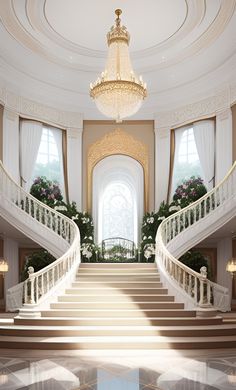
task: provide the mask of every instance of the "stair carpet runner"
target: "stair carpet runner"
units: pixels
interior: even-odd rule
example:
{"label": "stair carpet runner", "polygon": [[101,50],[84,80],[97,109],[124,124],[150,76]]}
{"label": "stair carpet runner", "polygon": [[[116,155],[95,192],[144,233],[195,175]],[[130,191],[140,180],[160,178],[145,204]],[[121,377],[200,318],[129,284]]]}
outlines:
{"label": "stair carpet runner", "polygon": [[16,318],[8,324],[0,325],[0,342],[1,348],[47,349],[104,349],[176,349],[225,348],[236,347],[236,324],[224,324],[221,316],[202,318],[196,316],[196,311],[184,310],[184,304],[175,300],[162,285],[156,264],[140,263],[121,264],[101,263],[82,263],[79,268],[76,279],[69,288],[65,290],[63,294],[59,296],[57,302],[51,304],[49,310],[41,311],[41,318]]}

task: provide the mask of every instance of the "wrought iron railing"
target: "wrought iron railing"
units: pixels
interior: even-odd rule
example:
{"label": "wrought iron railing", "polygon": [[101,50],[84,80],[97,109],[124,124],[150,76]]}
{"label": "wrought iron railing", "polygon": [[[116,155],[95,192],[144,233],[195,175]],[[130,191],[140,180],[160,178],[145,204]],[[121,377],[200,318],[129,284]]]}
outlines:
{"label": "wrought iron railing", "polygon": [[118,237],[114,237],[116,238],[112,238],[104,239],[101,244],[101,254],[103,259],[107,261],[111,260],[112,261],[117,260],[115,261],[124,260],[130,260],[135,259],[136,255],[136,250],[134,242],[130,240],[124,238]]}

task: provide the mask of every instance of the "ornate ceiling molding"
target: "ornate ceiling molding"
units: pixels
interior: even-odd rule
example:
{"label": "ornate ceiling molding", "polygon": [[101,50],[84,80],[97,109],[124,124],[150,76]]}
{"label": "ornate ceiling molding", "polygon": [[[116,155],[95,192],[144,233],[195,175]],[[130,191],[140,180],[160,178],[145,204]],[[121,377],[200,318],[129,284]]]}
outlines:
{"label": "ornate ceiling molding", "polygon": [[18,115],[34,119],[43,121],[53,125],[57,125],[61,127],[66,128],[83,129],[83,118],[82,114],[73,112],[63,111],[34,101],[17,95],[9,91],[5,87],[0,87],[0,100],[7,109],[17,113]]}
{"label": "ornate ceiling molding", "polygon": [[197,102],[180,107],[175,110],[162,112],[155,114],[155,131],[159,131],[162,129],[163,131],[183,125],[187,123],[191,123],[191,121],[208,117],[213,116],[222,111],[230,107],[232,103],[236,100],[236,86],[228,87],[219,92],[215,95]]}
{"label": "ornate ceiling molding", "polygon": [[[54,31],[47,20],[44,9],[45,1],[31,0],[25,0],[25,15],[19,15],[18,3],[13,0],[10,2],[6,2],[1,10],[1,21],[5,28],[19,44],[23,45],[37,54],[53,62],[65,67],[82,71],[99,73],[101,60],[105,58],[106,53],[102,51],[89,49],[81,45],[78,45],[66,39]],[[203,0],[185,0],[187,7],[187,16],[179,29],[174,34],[164,41],[152,47],[137,51],[132,53],[133,60],[142,61],[142,66],[137,70],[142,73],[157,70],[171,66],[180,62],[192,56],[207,47],[218,38],[229,22],[235,10],[236,0],[221,0],[219,9],[215,17],[205,25],[203,31],[200,27],[204,25],[204,19],[207,14],[206,2]],[[153,63],[152,68],[146,63]]]}

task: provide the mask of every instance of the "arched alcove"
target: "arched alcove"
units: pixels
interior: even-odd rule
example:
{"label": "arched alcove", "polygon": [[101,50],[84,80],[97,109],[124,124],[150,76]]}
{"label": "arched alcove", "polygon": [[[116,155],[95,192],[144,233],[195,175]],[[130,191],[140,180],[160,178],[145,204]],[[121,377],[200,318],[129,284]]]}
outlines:
{"label": "arched alcove", "polygon": [[122,155],[114,155],[106,157],[96,164],[93,171],[93,197],[92,212],[94,220],[95,232],[95,238],[98,244],[105,238],[122,237],[133,241],[138,244],[140,236],[140,228],[144,210],[144,173],[141,164],[134,159],[130,157]]}

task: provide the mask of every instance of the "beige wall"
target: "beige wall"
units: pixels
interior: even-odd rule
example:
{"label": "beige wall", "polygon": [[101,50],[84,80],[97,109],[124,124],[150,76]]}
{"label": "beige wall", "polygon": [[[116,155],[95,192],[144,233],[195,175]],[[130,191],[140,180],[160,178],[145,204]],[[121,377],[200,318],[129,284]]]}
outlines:
{"label": "beige wall", "polygon": [[4,108],[0,103],[0,158],[1,162],[3,158],[3,114]]}
{"label": "beige wall", "polygon": [[231,107],[232,111],[232,119],[233,129],[232,127],[233,133],[233,138],[232,142],[233,148],[233,161],[235,161],[236,159],[236,104],[235,104]]}
{"label": "beige wall", "polygon": [[84,121],[83,136],[83,184],[83,209],[87,211],[87,156],[89,147],[95,142],[100,139],[106,134],[116,129],[117,127],[125,131],[138,140],[146,144],[148,148],[149,160],[149,182],[148,207],[149,211],[154,210],[154,170],[155,152],[154,125],[154,121],[148,120],[143,121],[124,121],[119,124],[114,123],[114,121]]}

